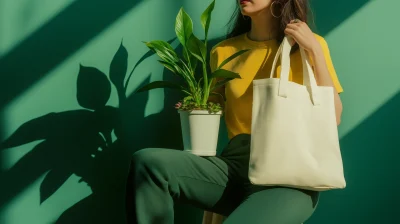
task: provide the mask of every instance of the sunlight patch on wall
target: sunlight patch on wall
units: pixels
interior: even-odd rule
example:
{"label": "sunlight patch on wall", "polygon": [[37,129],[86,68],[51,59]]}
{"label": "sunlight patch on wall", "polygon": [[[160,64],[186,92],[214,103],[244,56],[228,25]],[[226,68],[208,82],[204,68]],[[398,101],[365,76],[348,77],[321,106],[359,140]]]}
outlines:
{"label": "sunlight patch on wall", "polygon": [[40,141],[35,141],[30,143],[22,145],[22,146],[13,147],[12,149],[7,149],[0,152],[0,157],[2,160],[0,164],[1,165],[0,170],[3,171],[7,172],[10,168],[34,148]]}
{"label": "sunlight patch on wall", "polygon": [[400,75],[399,77],[400,66],[398,54],[400,48],[397,42],[400,35],[400,30],[393,27],[387,22],[392,20],[400,5],[399,1],[389,0],[391,1],[372,1],[366,5],[338,27],[328,34],[326,38],[330,47],[332,56],[339,78],[342,83],[344,89],[343,96],[344,112],[340,128],[341,136],[344,136],[383,105],[400,90]]}
{"label": "sunlight patch on wall", "polygon": [[6,205],[0,210],[0,223],[15,224],[26,223],[27,219],[32,224],[36,224],[51,223],[50,220],[55,220],[64,212],[65,208],[70,207],[81,200],[83,198],[89,196],[92,192],[85,182],[77,184],[80,178],[74,175],[73,175],[58,189],[56,193],[41,205],[39,205],[40,199],[40,194],[39,190],[40,186],[46,174],[44,174],[31,184],[26,186],[26,187],[21,193],[16,196]]}
{"label": "sunlight patch on wall", "polygon": [[[209,39],[218,38],[222,36],[225,37],[229,27],[227,25],[231,18],[232,14],[236,8],[236,4],[235,1],[229,0],[215,0],[215,7],[211,19],[211,23],[209,31]],[[192,19],[194,24],[194,33],[200,38],[204,38],[204,31],[201,25],[200,21],[200,17],[204,10],[208,7],[212,0],[197,1],[189,0],[185,0],[183,4],[184,9],[188,12]]]}
{"label": "sunlight patch on wall", "polygon": [[[122,40],[129,54],[128,63],[128,75],[137,62],[148,50],[142,41],[159,39],[168,40],[174,36],[174,21],[170,15],[177,13],[177,4],[156,0],[151,0],[137,5],[117,20],[109,27],[99,33],[82,47],[65,59],[61,63],[23,92],[6,106],[3,111],[4,117],[4,138],[8,137],[22,125],[28,121],[45,115],[52,112],[61,113],[84,109],[78,104],[76,95],[77,89],[77,79],[79,71],[79,64],[94,67],[108,76],[111,60],[118,49]],[[48,223],[74,204],[90,194],[90,189],[83,183],[78,183],[78,178],[74,176],[68,179],[55,194],[48,199],[43,205],[39,207],[39,188],[43,178],[38,178],[34,184],[26,186],[24,191],[19,194],[1,210],[1,219],[5,219],[7,224],[19,224],[23,220],[28,220],[29,215],[39,223]],[[157,62],[155,56],[145,60],[138,66],[133,75],[128,90],[128,96],[142,82],[150,77],[154,80],[162,80],[162,66]],[[1,151],[2,169],[6,170],[10,169],[28,153],[32,151],[37,142]],[[163,108],[163,92],[152,91],[147,103],[146,114],[155,113]],[[111,96],[106,105],[118,107],[118,97],[115,88],[112,84]],[[74,36],[70,38],[79,38],[79,36]],[[22,213],[26,217],[20,217]],[[62,193],[63,189],[68,192]],[[7,46],[11,45],[7,42]]]}
{"label": "sunlight patch on wall", "polygon": [[[128,60],[128,74],[137,62],[148,50],[146,46],[140,41],[159,39],[167,40],[173,37],[174,31],[172,22],[169,29],[151,29],[151,27],[160,27],[160,23],[165,23],[165,18],[154,19],[150,12],[160,6],[160,1],[154,0],[136,7],[119,20],[114,25],[100,33],[83,47],[70,57],[65,59],[63,63],[58,66],[7,105],[4,110],[4,116],[5,126],[4,135],[8,136],[15,131],[17,127],[31,119],[39,117],[51,112],[59,112],[80,109],[85,109],[78,105],[76,97],[76,83],[80,65],[95,67],[108,76],[110,63],[122,40],[129,53]],[[149,58],[137,67],[129,84],[127,91],[129,95],[137,86],[141,82],[150,77],[154,80],[158,80],[162,79],[161,74],[162,66],[153,58]],[[118,99],[115,88],[116,87],[112,86],[112,93],[107,105],[118,106]],[[165,6],[161,7],[164,11],[169,3]],[[147,21],[147,24],[143,23],[137,21]],[[156,71],[151,77],[149,73]],[[162,96],[156,97],[162,101]],[[158,104],[157,107],[162,107],[163,105]],[[144,30],[143,27],[150,27]],[[148,68],[158,68],[155,70]]]}
{"label": "sunlight patch on wall", "polygon": [[19,0],[18,1],[12,0],[0,0],[0,57],[4,55],[29,36],[56,16],[76,0]]}

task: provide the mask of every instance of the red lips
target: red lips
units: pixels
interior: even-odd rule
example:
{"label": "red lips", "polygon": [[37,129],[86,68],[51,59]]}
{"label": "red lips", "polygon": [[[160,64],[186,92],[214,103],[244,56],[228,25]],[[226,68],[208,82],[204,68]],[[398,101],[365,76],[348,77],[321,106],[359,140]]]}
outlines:
{"label": "red lips", "polygon": [[247,0],[240,0],[240,4],[242,5],[247,3],[251,1]]}

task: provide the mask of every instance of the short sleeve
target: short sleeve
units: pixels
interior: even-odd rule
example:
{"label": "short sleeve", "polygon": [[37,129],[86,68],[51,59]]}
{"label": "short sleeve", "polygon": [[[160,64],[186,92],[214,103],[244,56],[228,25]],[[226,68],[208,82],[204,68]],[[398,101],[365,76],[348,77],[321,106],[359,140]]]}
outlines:
{"label": "short sleeve", "polygon": [[326,63],[327,67],[333,82],[334,86],[338,93],[344,92],[343,91],[343,89],[336,73],[336,71],[333,64],[328,45],[325,39],[319,36],[317,36],[317,38],[322,47]]}

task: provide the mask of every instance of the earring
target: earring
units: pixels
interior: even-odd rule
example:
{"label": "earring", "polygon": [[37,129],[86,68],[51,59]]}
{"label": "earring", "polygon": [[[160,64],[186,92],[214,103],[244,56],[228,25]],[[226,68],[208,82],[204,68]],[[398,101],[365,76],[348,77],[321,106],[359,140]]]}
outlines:
{"label": "earring", "polygon": [[[271,13],[272,16],[276,18],[277,18],[281,17],[283,13],[282,8],[283,8],[283,4],[279,1],[273,1],[270,7]],[[275,15],[274,12],[274,8],[276,5],[274,4],[278,3],[281,10],[279,11],[281,12],[279,16]]]}

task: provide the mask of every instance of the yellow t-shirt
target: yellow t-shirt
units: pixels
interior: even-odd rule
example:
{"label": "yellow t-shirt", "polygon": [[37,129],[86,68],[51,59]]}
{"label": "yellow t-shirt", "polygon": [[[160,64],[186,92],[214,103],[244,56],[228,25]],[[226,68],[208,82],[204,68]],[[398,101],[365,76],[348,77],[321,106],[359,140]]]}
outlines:
{"label": "yellow t-shirt", "polygon": [[[225,40],[214,46],[210,54],[210,63],[211,71],[215,70],[221,62],[233,54],[240,50],[247,49],[252,49],[241,55],[223,66],[224,69],[239,73],[242,79],[236,79],[232,80],[226,84],[221,93],[225,95],[226,99],[225,108],[225,118],[229,139],[239,134],[245,133],[250,134],[251,130],[253,86],[251,82],[255,79],[263,79],[269,77],[273,61],[278,48],[279,44],[276,40],[262,41],[254,41],[249,39],[246,33],[242,35]],[[330,55],[328,45],[322,36],[316,35],[317,39],[322,46],[328,69],[336,89],[340,94],[343,90],[337,77]],[[302,84],[303,82],[301,57],[299,50],[291,55],[291,67],[289,77],[290,81]],[[275,77],[279,77],[280,67],[279,62],[275,73]]]}

